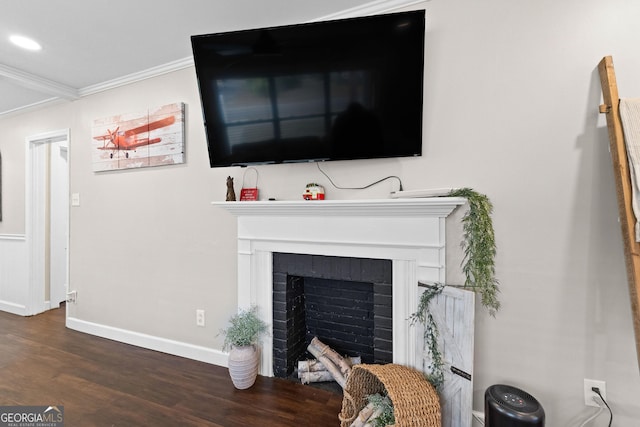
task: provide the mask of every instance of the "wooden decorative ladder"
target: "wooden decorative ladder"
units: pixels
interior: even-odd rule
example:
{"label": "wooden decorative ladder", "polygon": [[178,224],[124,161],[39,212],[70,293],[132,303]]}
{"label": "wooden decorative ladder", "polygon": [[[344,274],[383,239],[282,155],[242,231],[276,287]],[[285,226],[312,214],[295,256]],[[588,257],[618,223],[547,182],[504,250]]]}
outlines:
{"label": "wooden decorative ladder", "polygon": [[632,197],[633,191],[622,124],[619,111],[619,97],[612,57],[607,55],[600,62],[598,67],[603,95],[604,104],[600,105],[600,113],[605,113],[610,143],[610,150],[614,171],[619,212],[619,219],[621,227],[630,296],[638,362],[640,368],[640,245],[635,238],[635,217],[632,206]]}

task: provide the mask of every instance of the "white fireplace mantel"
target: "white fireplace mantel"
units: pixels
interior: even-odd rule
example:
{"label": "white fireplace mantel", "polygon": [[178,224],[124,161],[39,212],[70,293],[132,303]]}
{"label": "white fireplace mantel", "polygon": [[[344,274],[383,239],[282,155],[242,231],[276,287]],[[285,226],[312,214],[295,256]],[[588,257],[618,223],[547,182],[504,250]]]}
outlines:
{"label": "white fireplace mantel", "polygon": [[219,206],[239,217],[246,216],[321,216],[328,215],[332,216],[407,217],[419,215],[445,217],[450,214],[455,207],[465,203],[467,199],[455,197],[436,197],[432,198],[381,199],[371,200],[334,200],[312,201],[301,200],[291,201],[226,202],[213,202],[213,206]]}
{"label": "white fireplace mantel", "polygon": [[[214,206],[224,209],[237,217],[238,283],[238,304],[241,309],[257,305],[259,314],[268,324],[272,324],[272,253],[292,253],[363,258],[388,259],[392,261],[393,335],[393,362],[418,367],[421,349],[421,339],[406,319],[416,310],[420,292],[417,281],[445,281],[445,219],[456,207],[466,203],[466,199],[453,197],[420,198],[368,200],[276,201],[212,202]],[[260,374],[273,376],[272,339],[268,335],[263,341]]]}

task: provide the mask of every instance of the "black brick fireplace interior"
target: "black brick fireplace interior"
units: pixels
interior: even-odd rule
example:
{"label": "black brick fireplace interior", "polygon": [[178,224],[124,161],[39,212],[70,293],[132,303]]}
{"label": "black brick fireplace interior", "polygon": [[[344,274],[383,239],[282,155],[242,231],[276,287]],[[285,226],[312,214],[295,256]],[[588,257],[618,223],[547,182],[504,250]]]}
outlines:
{"label": "black brick fireplace interior", "polygon": [[273,253],[273,365],[275,377],[288,377],[293,373],[298,361],[313,358],[306,349],[312,338],[316,336],[343,356],[360,356],[363,363],[389,363],[393,361],[392,346],[392,260],[337,257],[301,254]]}

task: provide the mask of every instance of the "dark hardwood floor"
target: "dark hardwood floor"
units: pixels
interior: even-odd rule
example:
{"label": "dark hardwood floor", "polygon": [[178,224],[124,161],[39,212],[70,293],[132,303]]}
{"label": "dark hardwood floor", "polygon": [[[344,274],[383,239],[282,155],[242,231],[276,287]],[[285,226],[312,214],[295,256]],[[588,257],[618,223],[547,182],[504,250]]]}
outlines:
{"label": "dark hardwood floor", "polygon": [[0,312],[0,406],[27,405],[64,405],[65,427],[108,426],[219,426],[231,427],[250,426],[275,427],[337,426],[342,399],[340,394],[281,379],[258,377],[255,385],[247,390],[237,390],[233,386],[225,368],[136,347],[70,330],[64,327],[64,308],[25,318]]}

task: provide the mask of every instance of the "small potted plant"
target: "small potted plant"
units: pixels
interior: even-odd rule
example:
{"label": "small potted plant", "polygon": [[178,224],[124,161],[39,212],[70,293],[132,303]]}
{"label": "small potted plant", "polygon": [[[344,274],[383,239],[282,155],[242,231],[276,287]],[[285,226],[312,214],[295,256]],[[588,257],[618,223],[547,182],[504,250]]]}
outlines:
{"label": "small potted plant", "polygon": [[267,331],[267,325],[257,315],[257,308],[254,306],[247,310],[241,309],[237,314],[232,316],[229,321],[230,326],[220,331],[225,337],[223,350],[230,349],[229,356],[228,367],[230,376],[235,387],[239,389],[246,389],[252,386],[255,382],[257,376],[259,363],[259,351],[257,344],[259,337]]}

